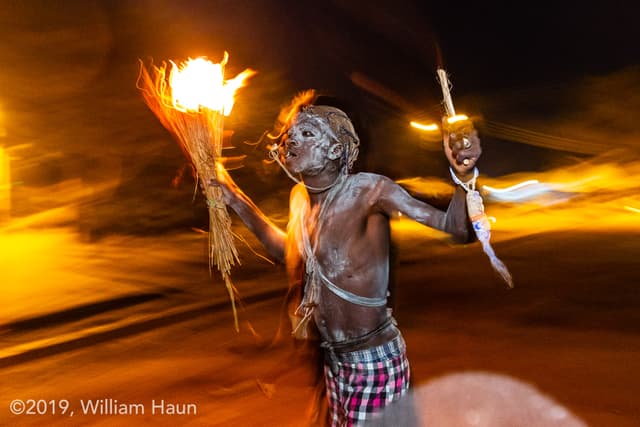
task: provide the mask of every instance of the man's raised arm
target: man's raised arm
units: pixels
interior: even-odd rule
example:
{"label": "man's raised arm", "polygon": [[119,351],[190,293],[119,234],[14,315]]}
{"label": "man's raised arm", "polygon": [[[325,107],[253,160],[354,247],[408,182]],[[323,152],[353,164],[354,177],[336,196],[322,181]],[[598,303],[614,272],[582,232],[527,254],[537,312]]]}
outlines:
{"label": "man's raised arm", "polygon": [[446,212],[438,209],[429,204],[417,199],[412,196],[402,187],[389,178],[380,176],[380,180],[377,184],[378,188],[377,200],[374,205],[384,214],[392,218],[398,213],[424,225],[450,234],[455,241],[460,243],[467,242],[471,233],[470,223],[467,218],[465,191],[457,188]]}
{"label": "man's raised arm", "polygon": [[233,209],[247,227],[261,242],[271,257],[275,258],[276,262],[284,262],[286,233],[273,223],[236,184],[225,169],[219,164],[217,168],[218,176],[218,181],[209,183],[212,185],[218,185],[222,188],[226,204]]}
{"label": "man's raised arm", "polygon": [[[472,241],[475,237],[468,215],[466,196],[464,189],[457,185],[446,213],[428,204],[414,198],[404,189],[389,178],[381,177],[377,184],[378,188],[375,204],[385,215],[392,216],[398,212],[424,225],[449,233],[456,242],[463,243]],[[444,140],[444,152],[451,166],[451,171],[459,181],[465,182],[474,177],[473,171],[475,164],[481,153],[480,141],[477,132],[473,130],[467,134],[459,135],[452,133],[446,133]]]}

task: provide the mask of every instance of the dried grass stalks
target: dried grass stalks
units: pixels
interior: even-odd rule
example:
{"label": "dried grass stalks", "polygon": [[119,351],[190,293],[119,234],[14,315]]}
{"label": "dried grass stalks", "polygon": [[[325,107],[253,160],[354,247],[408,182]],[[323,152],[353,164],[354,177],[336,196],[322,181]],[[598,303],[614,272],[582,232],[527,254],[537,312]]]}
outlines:
{"label": "dried grass stalks", "polygon": [[206,196],[209,214],[209,266],[210,272],[214,265],[221,273],[232,304],[235,329],[239,332],[236,304],[237,292],[230,279],[230,271],[232,266],[240,263],[231,228],[231,221],[225,205],[221,188],[207,184],[216,178],[216,165],[221,156],[223,145],[223,128],[224,116],[219,112],[204,108],[197,112],[182,111],[175,108],[172,103],[171,92],[167,79],[166,63],[159,67],[153,66],[151,75],[141,61],[138,86],[146,103],[162,124],[176,139],[194,169],[196,179]]}

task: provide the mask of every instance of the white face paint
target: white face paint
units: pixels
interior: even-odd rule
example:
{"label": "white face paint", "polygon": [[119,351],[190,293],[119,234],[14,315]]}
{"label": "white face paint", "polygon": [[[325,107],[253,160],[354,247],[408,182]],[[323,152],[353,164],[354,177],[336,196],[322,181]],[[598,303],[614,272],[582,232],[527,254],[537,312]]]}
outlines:
{"label": "white face paint", "polygon": [[284,158],[284,162],[289,170],[293,173],[302,173],[306,175],[316,175],[323,171],[330,160],[328,156],[329,149],[332,144],[332,132],[328,124],[323,120],[317,117],[312,117],[301,112],[297,116],[287,134],[285,142]]}

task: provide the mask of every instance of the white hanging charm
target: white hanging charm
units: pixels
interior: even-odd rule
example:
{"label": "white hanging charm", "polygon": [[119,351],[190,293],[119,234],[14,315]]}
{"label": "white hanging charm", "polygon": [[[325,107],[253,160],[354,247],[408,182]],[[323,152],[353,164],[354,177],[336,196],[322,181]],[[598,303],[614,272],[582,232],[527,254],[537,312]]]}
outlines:
{"label": "white hanging charm", "polygon": [[[468,215],[474,227],[476,234],[481,241],[490,239],[490,224],[485,214],[484,209],[483,200],[479,192],[475,190],[466,192],[467,207]],[[480,234],[484,234],[481,238]]]}
{"label": "white hanging charm", "polygon": [[496,255],[490,243],[491,229],[490,223],[485,213],[484,208],[483,200],[479,192],[475,188],[475,182],[478,175],[478,171],[475,167],[473,177],[469,182],[464,183],[458,179],[452,169],[450,169],[451,175],[454,181],[466,191],[467,211],[475,233],[478,239],[481,243],[484,251],[489,258],[492,266],[500,275],[510,288],[514,288],[512,277],[506,266]]}
{"label": "white hanging charm", "polygon": [[[481,243],[484,251],[488,256],[493,267],[505,281],[510,288],[513,288],[513,283],[511,275],[503,262],[496,256],[490,243],[490,224],[484,210],[483,200],[480,194],[476,189],[476,180],[479,173],[477,168],[474,168],[473,177],[466,183],[462,182],[455,174],[450,166],[450,171],[453,181],[460,186],[466,191],[467,211],[477,237]],[[456,115],[450,92],[451,83],[444,69],[437,69],[437,74],[441,87],[443,95],[443,100],[446,116],[451,117]],[[463,138],[464,149],[471,148],[471,142],[468,138]],[[468,167],[469,159],[464,159],[463,164]]]}

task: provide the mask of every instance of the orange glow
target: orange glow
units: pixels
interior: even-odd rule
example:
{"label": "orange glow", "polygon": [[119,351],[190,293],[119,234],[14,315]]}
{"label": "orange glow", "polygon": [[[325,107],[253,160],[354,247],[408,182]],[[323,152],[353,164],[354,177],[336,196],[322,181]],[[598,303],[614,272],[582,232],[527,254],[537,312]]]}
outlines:
{"label": "orange glow", "polygon": [[468,116],[467,116],[463,114],[458,114],[460,115],[455,115],[447,118],[447,122],[448,124],[452,124],[461,121],[468,120]]}
{"label": "orange glow", "polygon": [[[492,226],[492,241],[502,241],[539,233],[572,230],[610,232],[614,231],[637,232],[640,228],[640,206],[637,183],[640,179],[640,160],[622,162],[609,156],[603,156],[541,172],[522,172],[501,177],[479,176],[487,214],[498,219]],[[450,179],[436,178],[403,179],[401,183],[411,192],[435,199],[449,197],[452,186]],[[447,238],[444,234],[431,230],[403,217],[393,222],[393,230],[408,238],[413,238],[433,236]]]}
{"label": "orange glow", "polygon": [[482,189],[489,194],[492,199],[499,201],[509,201],[513,202],[533,199],[550,192],[554,190],[554,186],[547,184],[543,184],[535,179],[531,179],[510,186],[505,188],[497,188],[487,185],[483,185]]}
{"label": "orange glow", "polygon": [[0,111],[0,137],[6,137],[7,135],[6,129],[4,124],[5,120],[4,115],[4,113],[1,108]]}
{"label": "orange glow", "polygon": [[428,124],[424,124],[414,121],[410,121],[410,126],[423,131],[427,131],[431,132],[440,130],[438,125],[434,123]]}
{"label": "orange glow", "polygon": [[287,249],[286,247],[287,258],[300,256],[304,252],[301,244],[303,237],[301,233],[302,228],[305,222],[305,215],[309,216],[310,205],[308,193],[304,187],[299,186],[295,186],[292,191],[290,201],[290,212],[289,221],[287,225]]}
{"label": "orange glow", "polygon": [[169,78],[171,90],[173,106],[180,111],[189,111],[196,112],[203,108],[223,113],[227,117],[233,108],[235,92],[244,85],[246,80],[257,72],[250,69],[245,70],[232,79],[224,81],[224,68],[228,59],[226,51],[223,60],[219,63],[214,63],[202,57],[187,60],[178,65],[173,62]]}
{"label": "orange glow", "polygon": [[523,182],[513,185],[509,187],[500,189],[484,185],[483,188],[484,189],[491,192],[499,193],[503,193],[513,191],[515,191],[528,185],[540,183],[539,182],[538,180],[528,180]]}
{"label": "orange glow", "polygon": [[[0,231],[0,249],[3,255],[0,259],[0,267],[3,273],[2,287],[3,297],[3,308],[0,318],[1,322],[23,315],[26,307],[32,312],[46,312],[57,304],[66,304],[70,306],[95,299],[96,283],[102,279],[78,272],[78,266],[82,264],[85,255],[74,234],[65,229],[41,230],[31,231],[23,229],[15,232]],[[77,285],[73,292],[64,292],[60,289],[68,290],[73,284],[83,283],[82,287]],[[39,307],[31,307],[34,298],[38,299]],[[5,305],[4,300],[11,303]]]}
{"label": "orange glow", "polygon": [[0,217],[4,214],[8,214],[11,208],[10,185],[11,180],[10,173],[9,156],[5,149],[0,146]]}

